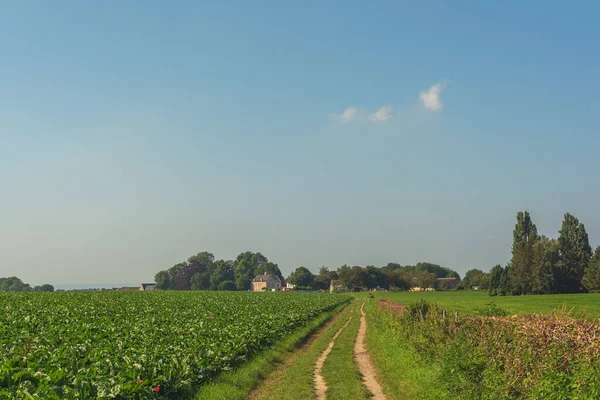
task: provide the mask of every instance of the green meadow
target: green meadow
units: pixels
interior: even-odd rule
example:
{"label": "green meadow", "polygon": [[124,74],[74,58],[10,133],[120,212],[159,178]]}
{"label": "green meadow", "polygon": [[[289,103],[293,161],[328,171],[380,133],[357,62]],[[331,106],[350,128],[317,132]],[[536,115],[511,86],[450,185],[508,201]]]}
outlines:
{"label": "green meadow", "polygon": [[452,292],[379,292],[373,293],[375,298],[386,298],[407,305],[420,299],[424,299],[438,304],[440,308],[450,312],[456,311],[460,314],[474,314],[477,308],[486,308],[489,303],[493,302],[498,306],[514,314],[530,314],[549,313],[556,309],[561,309],[565,304],[568,309],[572,309],[576,312],[585,311],[588,318],[600,318],[600,293],[590,294],[531,295],[523,296],[489,296],[487,292],[454,291]]}

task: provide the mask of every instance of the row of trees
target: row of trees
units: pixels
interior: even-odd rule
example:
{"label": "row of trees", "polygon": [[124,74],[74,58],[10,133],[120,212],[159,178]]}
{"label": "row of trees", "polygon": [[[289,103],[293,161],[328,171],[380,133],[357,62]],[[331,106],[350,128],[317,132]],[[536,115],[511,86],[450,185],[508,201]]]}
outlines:
{"label": "row of trees", "polygon": [[16,277],[9,277],[7,278],[0,278],[0,292],[53,292],[54,288],[52,285],[46,284],[38,286],[32,287],[29,284],[25,283],[20,279]]}
{"label": "row of trees", "polygon": [[[169,269],[158,272],[155,277],[155,281],[159,289],[166,290],[249,290],[252,279],[257,275],[268,274],[278,275],[280,279],[285,280],[277,264],[271,262],[259,252],[255,253],[249,251],[240,254],[235,260],[215,260],[213,253],[203,252],[191,257],[186,261],[175,265]],[[402,266],[396,263],[390,263],[382,267],[368,266],[364,267],[343,265],[336,270],[331,271],[323,266],[316,275],[304,267],[299,267],[288,276],[287,281],[297,287],[318,290],[328,290],[331,280],[339,280],[341,286],[350,289],[356,287],[371,289],[376,288],[395,288],[401,290],[407,290],[414,286],[427,287],[435,287],[437,278],[454,277],[460,280],[460,276],[453,270],[430,263],[422,262],[415,265]]]}
{"label": "row of trees", "polygon": [[517,221],[513,233],[512,257],[510,262],[504,267],[497,265],[490,271],[489,282],[489,295],[506,295],[564,293],[579,293],[589,291],[600,291],[600,245],[592,252],[585,226],[574,216],[569,213],[565,214],[557,239],[552,239],[538,233],[529,213],[526,211],[517,213]]}
{"label": "row of trees", "polygon": [[248,290],[252,280],[256,275],[269,274],[277,275],[284,280],[277,264],[271,262],[259,252],[255,253],[249,251],[240,254],[235,260],[215,260],[214,254],[203,252],[191,257],[186,261],[175,265],[169,269],[158,272],[155,277],[155,281],[159,289],[166,290]]}

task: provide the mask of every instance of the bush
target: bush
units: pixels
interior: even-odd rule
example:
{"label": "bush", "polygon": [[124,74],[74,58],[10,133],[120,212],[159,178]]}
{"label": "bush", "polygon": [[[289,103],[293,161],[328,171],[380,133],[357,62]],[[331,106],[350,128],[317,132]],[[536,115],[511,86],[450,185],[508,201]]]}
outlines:
{"label": "bush", "polygon": [[510,315],[510,312],[498,306],[492,301],[493,302],[487,303],[485,308],[475,308],[475,315],[480,316],[506,316]]}
{"label": "bush", "polygon": [[409,304],[409,305],[405,314],[406,318],[408,318],[413,321],[418,321],[426,319],[429,314],[438,314],[438,308],[437,303],[429,302],[421,298],[419,301]]}

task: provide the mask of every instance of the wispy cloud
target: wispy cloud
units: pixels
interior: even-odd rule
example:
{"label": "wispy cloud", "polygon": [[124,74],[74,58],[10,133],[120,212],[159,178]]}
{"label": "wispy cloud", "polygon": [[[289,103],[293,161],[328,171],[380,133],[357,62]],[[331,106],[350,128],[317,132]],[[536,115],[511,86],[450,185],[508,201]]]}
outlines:
{"label": "wispy cloud", "polygon": [[335,113],[334,118],[338,120],[342,123],[345,124],[350,122],[355,119],[356,119],[358,110],[357,107],[353,106],[349,106],[340,114],[336,114]]}
{"label": "wispy cloud", "polygon": [[391,116],[392,110],[392,106],[388,105],[382,107],[375,112],[373,114],[369,115],[369,119],[373,122],[385,122],[389,120]]}
{"label": "wispy cloud", "polygon": [[442,85],[443,84],[439,83],[432,86],[427,90],[420,93],[420,100],[424,108],[433,111],[438,111],[443,108],[443,104],[440,97],[442,89]]}

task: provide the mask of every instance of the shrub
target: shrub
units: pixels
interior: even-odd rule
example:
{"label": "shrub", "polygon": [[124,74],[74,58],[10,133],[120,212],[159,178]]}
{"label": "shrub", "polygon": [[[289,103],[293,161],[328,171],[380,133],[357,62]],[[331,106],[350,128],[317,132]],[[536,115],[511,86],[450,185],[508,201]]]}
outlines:
{"label": "shrub", "polygon": [[475,315],[482,316],[506,316],[510,315],[510,312],[498,306],[492,301],[493,302],[487,303],[485,308],[475,308]]}

